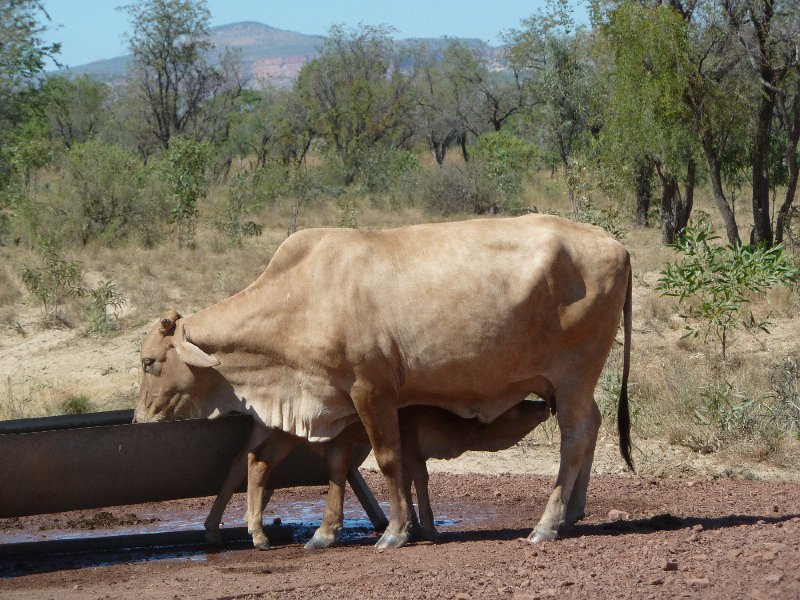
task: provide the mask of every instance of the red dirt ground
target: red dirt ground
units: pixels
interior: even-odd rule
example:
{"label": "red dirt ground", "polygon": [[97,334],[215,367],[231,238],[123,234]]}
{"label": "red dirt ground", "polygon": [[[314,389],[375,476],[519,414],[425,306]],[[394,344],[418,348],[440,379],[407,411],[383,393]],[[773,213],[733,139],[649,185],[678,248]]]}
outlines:
{"label": "red dirt ground", "polygon": [[[312,529],[302,529],[296,541],[265,552],[234,545],[221,551],[168,549],[6,560],[0,564],[0,598],[221,598],[449,598],[461,600],[484,598],[532,599],[539,598],[800,598],[800,484],[723,479],[695,480],[602,475],[592,478],[586,519],[562,540],[535,547],[523,541],[543,509],[553,478],[533,475],[461,475],[434,473],[431,477],[431,493],[437,518],[447,519],[437,544],[417,543],[398,550],[379,553],[371,546],[377,538],[365,530],[333,549],[307,552],[301,545]],[[108,524],[169,527],[173,520],[202,522],[212,499],[110,509],[111,517],[92,511],[0,521],[0,544],[16,535],[49,536],[95,525],[94,534]],[[299,505],[321,506],[324,489],[309,488],[277,491],[266,515],[290,514]],[[244,498],[235,497],[227,525],[239,525]],[[384,492],[376,472],[363,472],[379,498]],[[360,516],[348,498],[348,516]]]}

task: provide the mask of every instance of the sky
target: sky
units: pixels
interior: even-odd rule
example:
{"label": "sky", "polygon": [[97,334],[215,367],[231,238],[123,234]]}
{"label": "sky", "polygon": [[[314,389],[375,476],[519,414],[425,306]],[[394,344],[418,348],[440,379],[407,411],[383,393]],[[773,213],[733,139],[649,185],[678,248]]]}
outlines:
{"label": "sky", "polygon": [[[501,43],[501,32],[518,27],[521,21],[546,5],[544,0],[280,0],[207,0],[206,4],[211,13],[211,27],[243,21],[256,21],[273,27],[309,34],[325,35],[332,24],[354,26],[360,23],[371,25],[389,25],[397,29],[396,38],[449,36],[481,39],[495,46]],[[127,54],[126,33],[128,29],[128,15],[115,9],[136,0],[43,0],[44,5],[51,18],[48,30],[43,36],[48,43],[57,42],[62,44],[60,63],[73,68],[90,62]]]}

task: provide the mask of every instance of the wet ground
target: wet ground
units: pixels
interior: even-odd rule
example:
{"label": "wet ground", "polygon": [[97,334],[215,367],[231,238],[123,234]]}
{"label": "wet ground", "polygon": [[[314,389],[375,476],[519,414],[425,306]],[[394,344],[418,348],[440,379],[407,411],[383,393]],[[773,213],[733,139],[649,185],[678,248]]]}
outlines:
{"label": "wet ground", "polygon": [[[709,480],[661,479],[603,475],[592,478],[587,519],[563,540],[534,547],[522,541],[542,511],[553,478],[533,475],[459,475],[436,473],[431,476],[431,491],[440,531],[439,543],[417,543],[396,551],[376,552],[372,546],[377,538],[355,499],[348,495],[344,538],[340,546],[326,551],[305,551],[302,546],[318,523],[324,502],[324,488],[311,488],[277,491],[265,513],[265,523],[277,518],[294,525],[295,539],[263,553],[238,542],[213,552],[201,546],[158,548],[63,556],[0,559],[0,598],[456,598],[629,598],[800,598],[800,484],[723,479]],[[212,498],[0,521],[0,543],[52,539],[65,536],[88,536],[201,528]],[[226,527],[240,526],[245,498],[236,495],[225,517]],[[380,499],[384,491],[378,474],[366,470],[365,477]]]}

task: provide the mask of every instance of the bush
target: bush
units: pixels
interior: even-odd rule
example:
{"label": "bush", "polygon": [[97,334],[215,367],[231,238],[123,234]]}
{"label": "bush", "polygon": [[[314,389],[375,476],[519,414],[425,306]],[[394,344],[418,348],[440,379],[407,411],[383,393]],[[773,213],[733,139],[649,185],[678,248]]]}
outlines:
{"label": "bush", "polygon": [[89,333],[102,333],[110,331],[114,328],[114,320],[118,317],[118,312],[127,301],[124,295],[117,291],[115,283],[110,279],[105,281],[101,281],[96,288],[88,291],[89,300],[88,313],[90,326]]}
{"label": "bush", "polygon": [[28,289],[43,305],[45,323],[51,325],[65,323],[66,319],[62,311],[62,304],[69,297],[79,297],[85,295],[85,290],[82,285],[82,277],[80,263],[63,258],[50,248],[45,248],[45,252],[42,266],[33,268],[27,266],[22,268],[20,276],[24,284]]}
{"label": "bush", "polygon": [[115,144],[107,144],[97,141],[90,141],[75,145],[66,155],[65,168],[72,193],[79,206],[80,221],[74,224],[77,236],[83,245],[94,239],[109,247],[117,245],[121,240],[135,236],[146,228],[145,221],[153,218],[153,214],[148,211],[142,196],[145,174],[137,157],[132,153]]}
{"label": "bush", "polygon": [[537,156],[537,149],[523,139],[505,130],[488,133],[479,136],[475,145],[472,150],[473,158],[483,162],[486,167],[486,172],[504,196],[510,201],[519,197],[523,189],[523,177],[531,168]]}
{"label": "bush", "polygon": [[481,214],[497,209],[500,205],[499,191],[487,176],[485,166],[476,160],[467,163],[455,164],[446,164],[442,167],[422,172],[418,184],[418,192],[421,204],[430,211],[444,215],[467,212]]}
{"label": "bush", "polygon": [[776,284],[790,285],[797,280],[799,272],[784,260],[781,246],[749,245],[735,245],[718,246],[713,243],[717,238],[706,221],[685,227],[682,234],[671,247],[681,256],[680,262],[669,263],[661,274],[657,288],[663,295],[677,297],[685,324],[686,336],[696,337],[703,332],[705,342],[712,335],[721,342],[721,354],[725,358],[731,332],[742,328],[756,335],[760,331],[768,333],[769,317],[757,318],[749,308],[752,294],[760,294]]}
{"label": "bush", "polygon": [[237,172],[227,190],[227,202],[222,210],[211,219],[211,224],[226,240],[229,247],[241,248],[245,238],[259,236],[262,232],[261,226],[254,222],[244,220],[249,208],[254,202],[254,196],[249,178],[242,172]]}
{"label": "bush", "polygon": [[154,245],[162,235],[166,221],[165,204],[158,200],[159,194],[153,190],[151,178],[135,154],[117,145],[93,140],[75,146],[60,156],[64,177],[51,188],[47,188],[39,194],[27,194],[16,207],[16,217],[29,242],[40,238],[53,246],[87,245],[94,240],[107,247],[115,247],[126,241],[137,241],[149,246]]}
{"label": "bush", "polygon": [[206,141],[200,141],[188,138],[175,137],[170,140],[170,146],[162,158],[160,169],[162,179],[168,186],[172,201],[172,221],[177,224],[178,242],[181,247],[194,247],[198,212],[197,202],[206,196],[208,187],[207,170],[210,166],[214,155],[213,145]]}
{"label": "bush", "polygon": [[415,156],[410,151],[399,149],[384,149],[380,151],[370,152],[360,163],[358,181],[366,192],[377,193],[383,193],[389,191],[400,179],[412,175],[418,171],[420,166]]}

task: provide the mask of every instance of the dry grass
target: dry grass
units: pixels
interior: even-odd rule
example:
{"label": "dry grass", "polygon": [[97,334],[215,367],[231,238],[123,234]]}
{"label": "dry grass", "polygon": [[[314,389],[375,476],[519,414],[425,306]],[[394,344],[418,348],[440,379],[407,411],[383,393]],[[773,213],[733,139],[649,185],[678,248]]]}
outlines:
{"label": "dry grass", "polygon": [[[708,391],[724,383],[730,384],[732,402],[742,398],[766,401],[771,388],[770,375],[786,356],[800,356],[797,290],[776,289],[754,303],[757,310],[772,313],[775,323],[765,349],[744,334],[734,340],[729,361],[723,364],[714,345],[684,338],[675,300],[662,297],[655,288],[660,271],[675,255],[661,244],[659,228],[635,228],[628,219],[626,243],[631,252],[634,272],[634,346],[630,398],[636,436],[664,439],[697,451],[746,456],[778,463],[791,463],[798,454],[798,441],[780,434],[769,439],[769,431],[726,432],[708,418]],[[129,247],[112,250],[89,246],[73,256],[81,261],[87,284],[111,278],[129,301],[122,313],[122,331],[139,330],[166,309],[174,308],[187,315],[247,287],[264,269],[273,253],[286,237],[291,215],[290,201],[271,203],[249,217],[264,227],[261,237],[246,240],[243,248],[230,249],[201,217],[196,250],[180,249],[172,240],[152,249]],[[30,380],[20,381],[7,377],[3,383],[5,399],[0,405],[0,419],[58,412],[66,398],[84,393],[98,410],[130,406],[133,398],[130,388],[106,398],[95,398],[79,385]],[[394,208],[390,197],[346,197],[321,201],[300,208],[297,221],[300,228],[337,226],[342,217],[342,201],[355,200],[358,227],[369,230],[439,220],[416,206]],[[11,329],[11,322],[31,313],[34,305],[14,275],[24,263],[31,264],[35,254],[18,249],[2,249],[0,273],[0,323],[6,323],[7,340],[18,339]],[[541,172],[528,181],[521,205],[566,215],[571,211],[562,179]],[[597,390],[596,398],[606,416],[604,434],[615,435],[616,389],[621,368],[620,347],[615,347]],[[723,231],[709,194],[699,191],[696,200],[697,210],[708,213],[718,231]],[[559,434],[552,418],[534,432],[533,439],[552,444]],[[740,213],[742,238],[749,236],[749,218]],[[215,190],[215,204],[222,202],[221,191]],[[84,318],[72,314],[78,307],[67,307],[72,318]],[[33,323],[25,321],[25,328],[34,329]]]}

